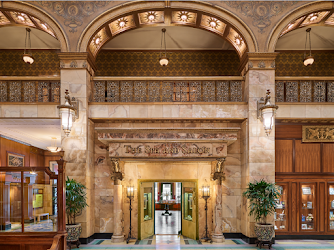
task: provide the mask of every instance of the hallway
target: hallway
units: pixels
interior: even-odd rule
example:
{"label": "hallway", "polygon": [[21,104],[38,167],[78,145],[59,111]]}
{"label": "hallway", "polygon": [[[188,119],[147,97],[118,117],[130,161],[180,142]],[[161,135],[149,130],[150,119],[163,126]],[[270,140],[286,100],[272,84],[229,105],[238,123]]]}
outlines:
{"label": "hallway", "polygon": [[181,211],[169,211],[173,214],[170,216],[163,216],[162,213],[166,210],[156,210],[155,213],[155,234],[159,235],[160,234],[165,235],[169,234],[173,234],[177,235],[178,233],[181,229],[181,220],[180,215]]}

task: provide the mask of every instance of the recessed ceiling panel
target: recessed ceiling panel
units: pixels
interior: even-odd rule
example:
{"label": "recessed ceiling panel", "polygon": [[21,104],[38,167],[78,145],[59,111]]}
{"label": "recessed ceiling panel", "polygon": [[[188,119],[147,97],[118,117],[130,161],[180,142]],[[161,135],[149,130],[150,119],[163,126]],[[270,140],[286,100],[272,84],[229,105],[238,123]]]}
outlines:
{"label": "recessed ceiling panel", "polygon": [[[234,50],[233,46],[228,42],[216,34],[203,30],[185,26],[173,26],[169,27],[166,27],[166,40],[167,50]],[[137,29],[127,32],[112,39],[103,46],[103,49],[122,50],[160,50],[161,44],[161,26],[159,27],[146,27]]]}

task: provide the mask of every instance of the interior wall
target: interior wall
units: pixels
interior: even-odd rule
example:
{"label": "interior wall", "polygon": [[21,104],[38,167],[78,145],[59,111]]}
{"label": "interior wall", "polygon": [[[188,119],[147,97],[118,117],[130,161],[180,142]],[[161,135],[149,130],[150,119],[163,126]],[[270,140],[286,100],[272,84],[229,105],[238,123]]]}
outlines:
{"label": "interior wall", "polygon": [[[198,179],[198,188],[209,182],[212,190],[211,172],[212,164],[215,164],[215,158],[211,161],[175,162],[171,161],[155,162],[125,162],[124,167],[125,178],[122,182],[123,188],[123,220],[124,234],[128,235],[129,215],[129,200],[126,196],[126,186],[131,184],[137,187],[137,183],[139,179],[172,179],[176,180],[187,179]],[[241,138],[243,132],[238,132],[237,140],[227,148],[227,155],[225,163],[225,169],[226,179],[223,183],[222,202],[222,228],[224,233],[234,233],[241,232],[241,201],[242,203],[241,190],[242,155],[244,154],[241,148],[243,144]],[[95,155],[94,159],[95,169],[95,233],[113,233],[113,223],[114,219],[113,210],[113,202],[114,182],[111,178],[111,161],[108,155],[107,146],[98,141],[97,134],[95,130]],[[211,128],[224,128],[228,127],[241,128],[242,124],[238,123],[168,123],[170,122],[162,123],[154,122],[137,124],[133,123],[95,123],[95,127],[134,128],[183,128],[187,127],[192,128],[198,128],[202,127]],[[204,207],[205,201],[201,197],[201,193],[199,189],[199,220],[200,238],[203,236],[205,224],[205,212]],[[138,224],[137,218],[138,216],[137,193],[135,193],[135,198],[133,203],[132,218],[132,223],[133,231],[137,236]],[[209,231],[212,232],[212,205],[209,199],[208,221]]]}

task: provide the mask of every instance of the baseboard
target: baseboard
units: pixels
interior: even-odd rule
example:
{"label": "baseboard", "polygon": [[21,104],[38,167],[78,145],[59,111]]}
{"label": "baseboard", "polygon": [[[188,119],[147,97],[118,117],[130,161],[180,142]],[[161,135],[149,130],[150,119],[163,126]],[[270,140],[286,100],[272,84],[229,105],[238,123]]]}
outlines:
{"label": "baseboard", "polygon": [[94,234],[86,238],[79,238],[79,240],[81,243],[82,244],[88,244],[94,240],[95,239],[111,239],[111,238],[113,234],[114,233],[94,233]]}
{"label": "baseboard", "polygon": [[280,240],[295,239],[302,239],[319,240],[333,240],[333,235],[276,235],[275,238]]}
{"label": "baseboard", "polygon": [[242,235],[244,234],[240,233],[223,233],[223,234],[226,240],[227,239],[233,239],[237,238],[238,239],[242,238]]}

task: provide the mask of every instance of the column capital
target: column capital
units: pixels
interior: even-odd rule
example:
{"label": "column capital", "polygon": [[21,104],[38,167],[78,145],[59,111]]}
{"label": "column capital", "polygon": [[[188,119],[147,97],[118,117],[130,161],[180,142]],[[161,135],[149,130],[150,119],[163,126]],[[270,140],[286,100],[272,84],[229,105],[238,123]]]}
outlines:
{"label": "column capital", "polygon": [[79,69],[85,69],[92,75],[93,75],[97,68],[96,69],[95,61],[91,55],[87,52],[61,52],[57,53],[60,60],[60,68],[63,69],[72,69],[70,70]]}
{"label": "column capital", "polygon": [[240,73],[241,71],[243,76],[244,75],[250,70],[275,70],[275,60],[279,53],[277,52],[273,52],[269,53],[265,52],[249,52],[241,59]]}

